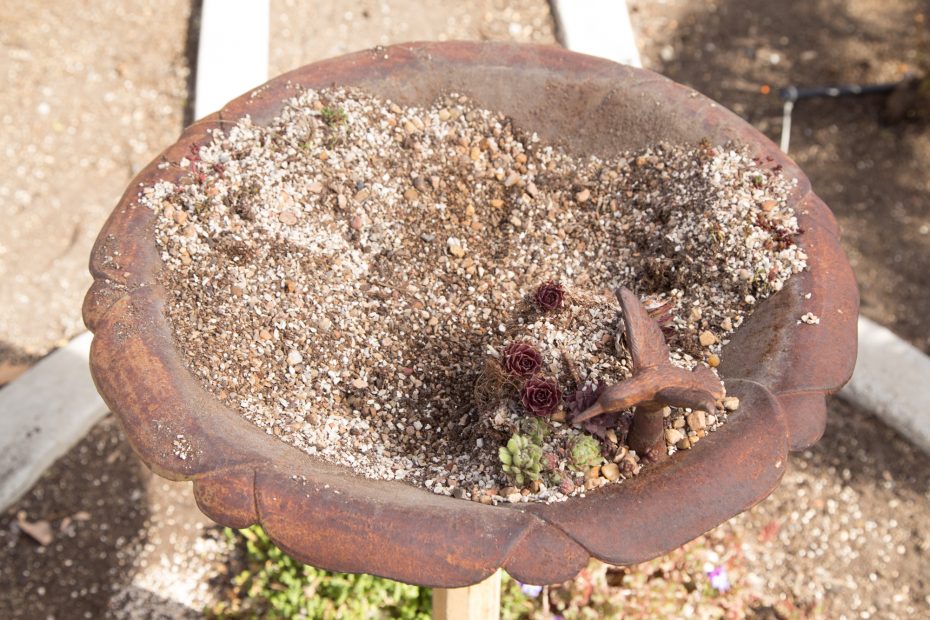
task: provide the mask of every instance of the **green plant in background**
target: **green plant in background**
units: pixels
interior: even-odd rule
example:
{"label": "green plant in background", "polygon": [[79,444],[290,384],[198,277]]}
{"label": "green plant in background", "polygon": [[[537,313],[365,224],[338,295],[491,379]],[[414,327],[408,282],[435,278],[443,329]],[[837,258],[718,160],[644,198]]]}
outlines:
{"label": "green plant in background", "polygon": [[600,450],[600,444],[597,439],[590,435],[580,434],[572,438],[569,444],[569,452],[571,467],[577,471],[583,471],[589,468],[600,464],[603,460]]}
{"label": "green plant in background", "polygon": [[[679,617],[686,606],[692,608],[696,618],[740,617],[769,617],[774,609],[777,617],[792,620],[824,617],[819,605],[802,603],[761,589],[748,578],[741,539],[718,529],[662,557],[631,567],[612,567],[594,560],[573,579],[546,589],[522,585],[503,573],[501,587],[501,620],[550,620],[557,615],[569,620],[624,617],[630,620]],[[361,620],[394,618],[421,619],[431,618],[431,590],[370,576],[333,573],[302,565],[285,555],[258,526],[243,530],[224,530],[235,549],[224,583],[216,584],[226,594],[226,600],[205,611],[208,618],[276,618]],[[721,574],[727,574],[725,582],[720,581]]]}
{"label": "green plant in background", "polygon": [[499,457],[502,463],[502,468],[505,473],[510,476],[517,485],[522,486],[527,482],[538,480],[540,476],[542,451],[541,447],[533,443],[529,437],[518,434],[514,434],[505,446],[499,447]]}
{"label": "green plant in background", "polygon": [[431,616],[431,590],[363,574],[358,575],[333,573],[304,565],[289,557],[272,542],[261,528],[256,526],[245,530],[226,530],[227,537],[243,552],[244,569],[232,578],[229,586],[228,599],[207,610],[206,616],[213,618],[275,618],[342,619],[396,618],[406,620],[428,620]]}
{"label": "green plant in background", "polygon": [[[329,572],[304,565],[290,558],[272,542],[262,528],[254,526],[243,530],[224,529],[225,535],[238,552],[237,563],[241,560],[241,570],[230,577],[224,588],[227,599],[204,612],[208,618],[281,618],[358,620],[379,619],[423,620],[431,618],[431,590],[365,574],[358,575]],[[519,583],[503,573],[502,577],[501,620],[518,620],[530,618],[536,605],[521,591]]]}

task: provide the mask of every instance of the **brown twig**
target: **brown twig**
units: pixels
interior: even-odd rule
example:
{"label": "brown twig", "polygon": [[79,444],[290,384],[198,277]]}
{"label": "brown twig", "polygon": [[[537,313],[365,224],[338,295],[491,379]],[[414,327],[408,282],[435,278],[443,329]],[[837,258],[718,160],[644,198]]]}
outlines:
{"label": "brown twig", "polygon": [[651,317],[637,296],[624,286],[616,291],[623,315],[626,340],[632,356],[633,377],[606,388],[596,403],[574,418],[573,422],[578,423],[603,414],[619,412],[635,407],[634,417],[629,436],[629,446],[639,454],[655,460],[665,454],[663,409],[667,406],[686,407],[697,410],[713,411],[717,400],[723,398],[723,384],[709,368],[700,365],[691,371],[673,366],[669,360],[669,350],[659,325]]}

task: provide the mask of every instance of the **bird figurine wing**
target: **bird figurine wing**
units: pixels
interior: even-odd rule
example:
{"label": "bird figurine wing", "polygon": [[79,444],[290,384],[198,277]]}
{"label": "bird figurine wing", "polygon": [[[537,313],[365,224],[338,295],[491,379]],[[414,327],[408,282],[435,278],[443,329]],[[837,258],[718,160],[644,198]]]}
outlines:
{"label": "bird figurine wing", "polygon": [[623,315],[626,339],[632,358],[634,368],[650,368],[669,363],[669,350],[664,337],[658,324],[649,316],[648,312],[640,300],[632,291],[625,287],[620,287],[616,293]]}

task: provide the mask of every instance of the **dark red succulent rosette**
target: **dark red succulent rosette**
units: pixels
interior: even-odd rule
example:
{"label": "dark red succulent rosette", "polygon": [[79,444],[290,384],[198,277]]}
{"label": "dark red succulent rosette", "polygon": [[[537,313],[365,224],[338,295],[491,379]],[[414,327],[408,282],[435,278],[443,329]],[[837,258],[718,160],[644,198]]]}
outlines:
{"label": "dark red succulent rosette", "polygon": [[559,282],[549,281],[540,285],[537,289],[534,295],[534,301],[539,308],[546,312],[551,312],[559,309],[564,305],[565,290]]}
{"label": "dark red succulent rosette", "polygon": [[538,416],[549,416],[556,412],[562,403],[562,393],[555,378],[533,377],[525,382],[520,392],[521,402],[526,410]]}
{"label": "dark red succulent rosette", "polygon": [[517,377],[530,377],[536,374],[542,368],[542,356],[538,350],[531,344],[527,342],[513,342],[502,351],[502,365],[508,374]]}

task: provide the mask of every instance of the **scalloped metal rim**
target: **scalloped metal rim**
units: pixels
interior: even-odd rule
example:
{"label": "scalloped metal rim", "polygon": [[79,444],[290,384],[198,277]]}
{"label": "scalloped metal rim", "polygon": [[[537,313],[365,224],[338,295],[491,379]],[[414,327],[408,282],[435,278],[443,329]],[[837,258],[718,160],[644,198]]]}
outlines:
{"label": "scalloped metal rim", "polygon": [[[154,471],[173,480],[192,480],[198,505],[212,520],[236,528],[261,523],[275,542],[300,561],[333,570],[370,573],[427,586],[454,587],[476,583],[501,566],[524,583],[557,583],[573,576],[593,556],[614,564],[635,564],[674,549],[765,498],[780,480],[790,450],[809,446],[819,438],[825,426],[825,397],[847,382],[855,360],[858,290],[840,245],[833,215],[813,193],[800,169],[763,136],[727,110],[691,90],[652,73],[546,46],[456,42],[409,44],[371,50],[310,65],[279,77],[188,128],[180,139],[135,178],[101,232],[90,259],[94,283],[84,302],[85,323],[95,333],[90,366],[100,394],[120,419],[133,448]],[[178,173],[157,168],[160,161],[179,159],[192,144],[210,140],[208,131],[249,114],[258,123],[271,119],[295,86],[320,87],[333,84],[358,86],[405,103],[430,100],[441,90],[455,89],[539,129],[541,134],[583,152],[608,152],[617,145],[616,131],[651,139],[691,142],[700,137],[742,142],[799,180],[794,201],[803,231],[799,241],[809,256],[810,270],[793,277],[781,292],[765,301],[727,344],[720,369],[730,393],[741,397],[742,407],[729,423],[693,448],[621,485],[613,485],[561,504],[489,506],[435,495],[399,482],[378,482],[356,478],[343,469],[313,459],[260,431],[208,394],[185,368],[160,311],[164,295],[155,278],[161,263],[154,244],[152,213],[134,202],[140,186]],[[810,311],[822,318],[819,327],[796,324],[796,317]],[[175,441],[190,447],[187,459],[174,456]]]}

